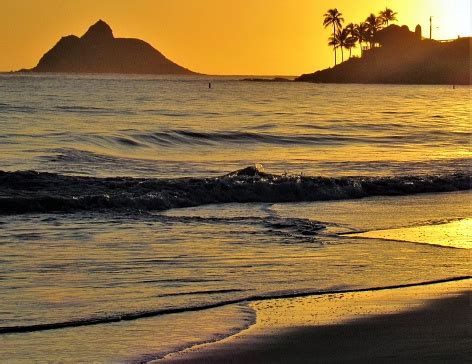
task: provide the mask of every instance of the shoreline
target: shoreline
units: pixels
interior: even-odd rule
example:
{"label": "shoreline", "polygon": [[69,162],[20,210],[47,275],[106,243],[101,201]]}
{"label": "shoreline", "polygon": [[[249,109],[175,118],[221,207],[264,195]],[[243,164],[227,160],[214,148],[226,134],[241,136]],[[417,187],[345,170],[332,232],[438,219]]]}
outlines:
{"label": "shoreline", "polygon": [[271,301],[301,299],[331,296],[334,295],[365,294],[373,292],[428,286],[432,285],[459,282],[467,280],[472,280],[472,276],[459,276],[436,280],[385,286],[378,286],[366,288],[340,289],[289,292],[271,295],[257,295],[234,299],[203,305],[152,310],[148,311],[143,311],[138,313],[134,312],[128,314],[124,313],[117,316],[110,316],[102,319],[80,320],[75,320],[51,323],[40,324],[25,326],[12,326],[4,327],[0,326],[0,335],[11,334],[45,332],[49,331],[117,323],[135,321],[142,319],[160,317],[176,314],[194,312],[198,312],[230,306],[240,304],[246,304],[250,307],[257,305],[261,302]]}
{"label": "shoreline", "polygon": [[115,76],[119,77],[123,76],[136,77],[167,77],[186,78],[206,80],[216,80],[220,79],[229,80],[237,82],[258,83],[290,83],[305,84],[328,85],[352,85],[367,86],[371,85],[376,86],[449,86],[454,86],[457,88],[464,87],[471,87],[472,83],[456,83],[438,82],[434,83],[418,82],[371,82],[349,81],[336,82],[328,81],[295,80],[298,76],[249,75],[224,75],[202,74],[201,73],[186,75],[188,74],[169,74],[135,73],[111,73],[75,72],[38,72],[27,70],[14,70],[12,71],[0,71],[0,75],[30,75],[47,76],[51,75],[80,76]]}
{"label": "shoreline", "polygon": [[195,346],[176,353],[171,353],[153,363],[212,363],[307,362],[315,360],[320,362],[371,361],[433,361],[463,362],[470,357],[472,337],[470,305],[472,298],[472,277],[464,280],[379,290],[288,298],[270,299],[248,304],[256,313],[256,323],[244,331],[219,341]]}

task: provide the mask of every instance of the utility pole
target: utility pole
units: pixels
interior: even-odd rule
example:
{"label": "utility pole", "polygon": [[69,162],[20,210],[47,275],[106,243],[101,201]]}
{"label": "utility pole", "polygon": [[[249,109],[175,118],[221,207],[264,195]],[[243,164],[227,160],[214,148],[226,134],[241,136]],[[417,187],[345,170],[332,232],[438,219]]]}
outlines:
{"label": "utility pole", "polygon": [[432,18],[434,17],[430,16],[430,39],[432,39]]}

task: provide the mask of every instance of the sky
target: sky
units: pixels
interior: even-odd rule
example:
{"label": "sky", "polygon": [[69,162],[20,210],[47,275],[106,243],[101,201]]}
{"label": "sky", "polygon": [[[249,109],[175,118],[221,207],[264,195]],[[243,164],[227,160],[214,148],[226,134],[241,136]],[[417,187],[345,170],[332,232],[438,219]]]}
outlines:
{"label": "sky", "polygon": [[44,53],[52,47],[62,36],[72,34],[80,36],[99,19],[103,19],[112,27],[115,37],[139,38],[145,40],[173,61],[194,71],[207,74],[250,75],[299,75],[332,66],[334,61],[332,50],[326,45],[331,30],[322,27],[323,15],[328,9],[336,7],[344,16],[346,23],[363,21],[371,12],[376,14],[387,6],[398,12],[398,25],[407,24],[412,31],[418,23],[423,27],[423,35],[429,36],[429,17],[433,15],[433,39],[448,39],[472,35],[471,0],[266,0],[50,0],[0,0],[0,71],[8,71],[34,67]]}

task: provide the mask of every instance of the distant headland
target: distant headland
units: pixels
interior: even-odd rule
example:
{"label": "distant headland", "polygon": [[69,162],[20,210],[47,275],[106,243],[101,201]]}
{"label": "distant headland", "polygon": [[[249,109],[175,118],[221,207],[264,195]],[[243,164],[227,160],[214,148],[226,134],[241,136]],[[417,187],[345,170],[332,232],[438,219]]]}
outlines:
{"label": "distant headland", "polygon": [[322,83],[374,83],[397,84],[434,84],[471,85],[471,60],[470,56],[471,38],[462,38],[446,42],[417,38],[414,32],[410,32],[406,26],[400,27],[396,25],[391,25],[378,33],[377,38],[379,46],[371,49],[364,50],[361,57],[354,57],[331,68],[300,76],[294,81],[300,81]]}
{"label": "distant headland", "polygon": [[[377,15],[371,14],[360,24],[351,23],[343,28],[344,19],[338,9],[329,9],[324,16],[323,26],[332,29],[332,35],[329,39],[328,45],[333,47],[335,67],[300,76],[295,81],[326,83],[375,83],[398,84],[430,84],[471,85],[471,37],[442,41],[432,40],[432,25],[429,38],[423,38],[421,26],[417,26],[413,33],[406,25],[400,26],[388,23],[397,20],[397,13],[387,7]],[[351,57],[351,51],[358,43],[361,49],[361,57]],[[341,51],[342,63],[337,64],[337,50]],[[344,50],[349,51],[349,59],[344,62]]]}
{"label": "distant headland", "polygon": [[24,69],[19,72],[46,72],[69,73],[107,73],[130,74],[154,74],[159,75],[168,74],[189,75],[195,73],[171,61],[149,44],[139,39],[125,38],[115,38],[109,25],[100,19],[98,22],[91,26],[85,34],[80,38],[74,35],[62,37],[56,45],[41,58],[37,66],[31,69]]}

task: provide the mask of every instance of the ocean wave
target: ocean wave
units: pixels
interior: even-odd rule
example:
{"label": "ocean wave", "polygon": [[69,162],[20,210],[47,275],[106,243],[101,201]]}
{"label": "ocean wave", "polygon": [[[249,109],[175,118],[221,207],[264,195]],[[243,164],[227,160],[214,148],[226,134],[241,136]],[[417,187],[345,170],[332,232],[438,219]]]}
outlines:
{"label": "ocean wave", "polygon": [[60,105],[52,108],[53,111],[58,111],[66,113],[77,113],[84,114],[101,115],[105,114],[116,115],[114,114],[121,115],[133,115],[136,113],[129,109],[119,109],[100,107],[91,106],[71,105]]}
{"label": "ocean wave", "polygon": [[232,131],[208,132],[189,130],[167,130],[156,132],[144,133],[132,135],[133,138],[149,144],[156,144],[162,147],[177,145],[200,145],[237,144],[256,143],[261,144],[287,146],[292,145],[335,145],[351,143],[371,143],[378,144],[388,142],[409,142],[417,137],[410,135],[395,135],[370,137],[361,135],[343,135],[326,133],[316,134],[277,134],[246,131]]}
{"label": "ocean wave", "polygon": [[0,104],[0,113],[3,113],[8,114],[13,112],[16,113],[23,113],[30,114],[32,113],[41,111],[43,109],[39,108],[25,105],[17,106],[19,105],[12,105],[1,103]]}
{"label": "ocean wave", "polygon": [[17,326],[0,326],[0,335],[36,332],[95,325],[137,320],[139,319],[186,312],[192,312],[221,307],[233,304],[245,303],[269,299],[276,299],[302,297],[318,295],[377,291],[391,289],[395,289],[427,285],[450,282],[471,279],[471,276],[461,276],[436,280],[385,286],[350,289],[310,290],[298,291],[286,291],[255,295],[250,295],[199,305],[132,312],[110,314],[67,321]]}
{"label": "ocean wave", "polygon": [[154,211],[211,204],[264,202],[269,203],[353,199],[374,196],[382,196],[403,195],[432,192],[446,192],[471,189],[471,174],[466,172],[436,175],[380,177],[340,177],[334,178],[297,175],[276,175],[263,172],[254,167],[248,167],[220,177],[203,178],[151,179],[142,178],[118,177],[105,178],[72,176],[32,171],[0,172],[0,214],[73,212],[78,211],[103,211],[113,209],[140,211]]}
{"label": "ocean wave", "polygon": [[[262,130],[272,128],[272,124],[265,124],[258,129],[250,128],[243,130],[211,131],[213,132],[187,129],[173,129],[141,132],[133,131],[121,131],[114,135],[101,135],[91,134],[80,136],[82,141],[105,147],[114,147],[120,144],[130,146],[125,141],[132,140],[135,146],[157,147],[171,148],[177,146],[210,146],[252,144],[279,146],[300,146],[347,145],[355,143],[366,144],[384,144],[393,143],[397,145],[402,144],[436,142],[447,137],[464,144],[471,132],[462,131],[442,131],[430,132],[426,140],[423,134],[396,132],[391,131],[393,125],[385,126],[381,125],[377,126],[359,125],[351,127],[352,131],[349,135],[345,133],[334,133],[321,125],[306,127],[307,132],[294,134],[262,132]],[[362,130],[367,127],[379,131],[390,131],[381,135],[366,135]]]}

